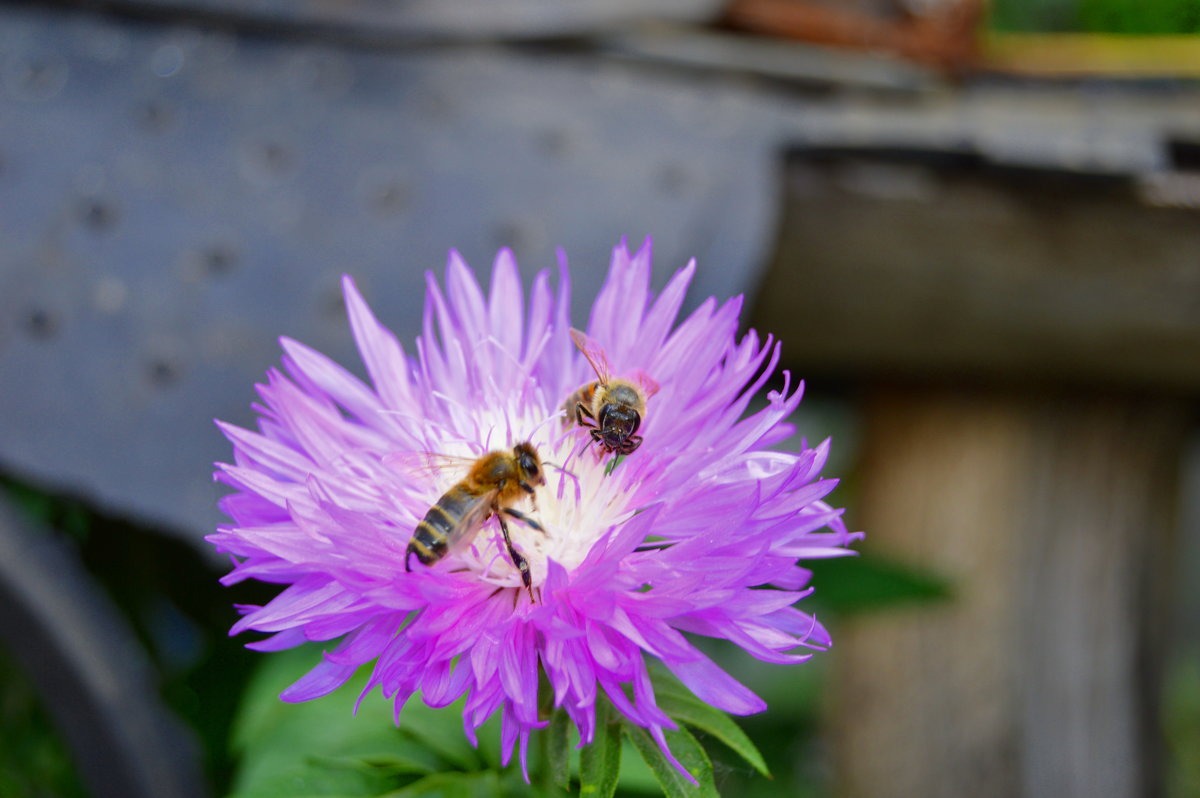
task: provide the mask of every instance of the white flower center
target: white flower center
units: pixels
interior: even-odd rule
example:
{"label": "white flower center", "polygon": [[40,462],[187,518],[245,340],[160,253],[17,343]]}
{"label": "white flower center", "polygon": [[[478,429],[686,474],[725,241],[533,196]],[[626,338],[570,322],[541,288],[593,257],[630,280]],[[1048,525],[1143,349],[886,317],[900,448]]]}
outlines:
{"label": "white flower center", "polygon": [[[570,572],[584,560],[595,542],[611,528],[632,515],[619,479],[604,474],[612,455],[596,456],[600,451],[595,444],[581,449],[590,438],[580,427],[564,428],[561,416],[548,419],[550,412],[531,412],[528,407],[506,413],[496,409],[485,411],[478,419],[478,428],[484,432],[480,445],[491,451],[505,451],[527,438],[539,452],[546,480],[531,499],[523,498],[512,506],[536,520],[543,528],[542,532],[512,517],[505,518],[513,544],[529,563],[535,587],[546,580],[548,560],[553,560]],[[481,578],[500,587],[521,587],[520,576],[506,550],[498,522],[492,518],[481,529],[470,546],[452,555]],[[443,453],[465,457],[479,456],[463,443],[448,443]],[[449,473],[437,477],[437,488],[445,492],[464,475]]]}

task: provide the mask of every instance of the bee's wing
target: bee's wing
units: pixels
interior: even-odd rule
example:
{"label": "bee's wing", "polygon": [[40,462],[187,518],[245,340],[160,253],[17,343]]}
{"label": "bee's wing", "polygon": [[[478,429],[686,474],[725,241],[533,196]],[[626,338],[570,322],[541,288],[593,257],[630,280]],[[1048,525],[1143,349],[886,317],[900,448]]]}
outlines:
{"label": "bee's wing", "polygon": [[660,390],[660,386],[656,381],[643,371],[639,369],[631,373],[630,378],[644,393],[647,398],[654,395]]}
{"label": "bee's wing", "polygon": [[584,333],[572,327],[569,334],[575,344],[584,355],[594,370],[601,384],[607,385],[611,380],[612,369],[602,348]]}
{"label": "bee's wing", "polygon": [[450,531],[447,535],[447,545],[450,551],[455,551],[469,544],[487,519],[497,491],[489,491],[473,498],[470,504],[463,513],[459,521]]}
{"label": "bee's wing", "polygon": [[392,452],[383,456],[382,461],[391,468],[413,476],[422,477],[430,477],[437,476],[445,472],[464,473],[474,464],[475,458],[466,457],[422,451]]}

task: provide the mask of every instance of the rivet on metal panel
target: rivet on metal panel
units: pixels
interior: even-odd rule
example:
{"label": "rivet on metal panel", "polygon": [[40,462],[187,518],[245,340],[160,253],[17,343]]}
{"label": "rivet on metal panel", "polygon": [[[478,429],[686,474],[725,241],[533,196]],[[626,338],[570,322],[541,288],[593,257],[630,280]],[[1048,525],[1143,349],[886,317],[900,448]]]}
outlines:
{"label": "rivet on metal panel", "polygon": [[116,206],[111,202],[103,198],[94,196],[81,198],[78,207],[79,220],[89,229],[97,233],[105,233],[110,231],[116,226],[119,216]]}
{"label": "rivet on metal panel", "polygon": [[333,283],[323,288],[317,299],[317,309],[320,316],[327,322],[332,322],[344,325],[346,316],[346,309],[344,297],[337,281],[331,277],[323,282]]}
{"label": "rivet on metal panel", "polygon": [[179,275],[183,282],[193,284],[209,279],[221,278],[233,272],[239,263],[239,254],[237,248],[227,243],[221,242],[212,244],[200,250],[186,250],[181,253],[179,260]]}
{"label": "rivet on metal panel", "polygon": [[268,184],[278,181],[292,169],[295,159],[292,149],[277,141],[269,140],[258,142],[243,150],[242,173],[245,178],[256,184]]}
{"label": "rivet on metal panel", "polygon": [[147,360],[145,366],[145,375],[147,380],[152,386],[160,388],[167,388],[178,382],[182,373],[179,364],[172,359],[164,356],[155,356]]}
{"label": "rivet on metal panel", "polygon": [[544,232],[534,219],[506,219],[496,225],[492,233],[493,245],[497,247],[509,247],[519,259],[545,243],[545,237]]}
{"label": "rivet on metal panel", "polygon": [[135,110],[136,122],[141,129],[153,133],[162,133],[174,128],[176,120],[176,109],[169,103],[162,100],[155,99],[147,101]]}
{"label": "rivet on metal panel", "polygon": [[564,158],[578,148],[578,137],[571,132],[563,129],[547,129],[537,135],[535,141],[538,151],[550,158]]}
{"label": "rivet on metal panel", "polygon": [[401,213],[409,207],[411,200],[411,191],[401,179],[392,175],[373,173],[366,173],[358,180],[358,193],[363,204],[372,211],[384,216],[390,216]]}
{"label": "rivet on metal panel", "polygon": [[0,77],[7,91],[16,99],[31,102],[41,102],[49,100],[58,95],[67,83],[69,72],[69,67],[66,61],[58,57],[50,56],[34,60],[25,59],[18,56],[10,56],[4,60],[0,66]]}
{"label": "rivet on metal panel", "polygon": [[59,329],[59,323],[55,315],[45,308],[35,306],[29,310],[24,319],[24,327],[27,333],[33,338],[43,340],[48,340],[54,337]]}
{"label": "rivet on metal panel", "polygon": [[239,260],[237,251],[234,247],[224,244],[216,244],[205,250],[202,255],[203,261],[207,274],[216,277],[227,275],[235,269]]}

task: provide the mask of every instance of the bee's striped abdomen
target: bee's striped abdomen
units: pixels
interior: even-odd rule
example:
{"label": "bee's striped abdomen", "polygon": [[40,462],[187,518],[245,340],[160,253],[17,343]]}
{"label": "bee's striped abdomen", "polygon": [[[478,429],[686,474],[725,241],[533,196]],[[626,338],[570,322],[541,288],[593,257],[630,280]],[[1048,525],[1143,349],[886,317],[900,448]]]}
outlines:
{"label": "bee's striped abdomen", "polygon": [[407,550],[408,555],[415,554],[421,563],[428,564],[435,563],[447,554],[452,538],[475,500],[460,484],[455,486],[442,496],[437,503],[431,506],[424,519],[417,524]]}

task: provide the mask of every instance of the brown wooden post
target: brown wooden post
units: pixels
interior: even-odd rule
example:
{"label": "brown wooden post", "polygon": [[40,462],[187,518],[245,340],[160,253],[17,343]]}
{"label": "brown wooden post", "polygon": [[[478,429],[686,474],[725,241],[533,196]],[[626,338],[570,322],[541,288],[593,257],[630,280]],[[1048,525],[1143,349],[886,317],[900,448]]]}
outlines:
{"label": "brown wooden post", "polygon": [[834,716],[838,795],[1000,798],[1057,798],[1153,795],[1158,771],[1155,718],[1162,598],[1155,589],[1168,571],[1178,447],[1190,419],[1183,402],[1111,396],[1024,395],[984,390],[879,388],[867,404],[862,489],[858,507],[871,549],[943,575],[954,585],[954,600],[936,608],[891,611],[849,623],[837,631],[837,711]]}
{"label": "brown wooden post", "polygon": [[798,154],[791,164],[780,242],[755,308],[754,325],[780,335],[793,366],[803,374],[837,374],[854,379],[865,395],[864,459],[850,521],[869,535],[863,547],[941,574],[955,586],[952,601],[881,612],[835,629],[833,735],[837,795],[846,798],[1145,798],[1161,793],[1157,709],[1179,468],[1200,385],[1200,215],[1195,209],[1150,207],[1138,201],[1133,180],[997,170],[972,159],[843,152]]}

